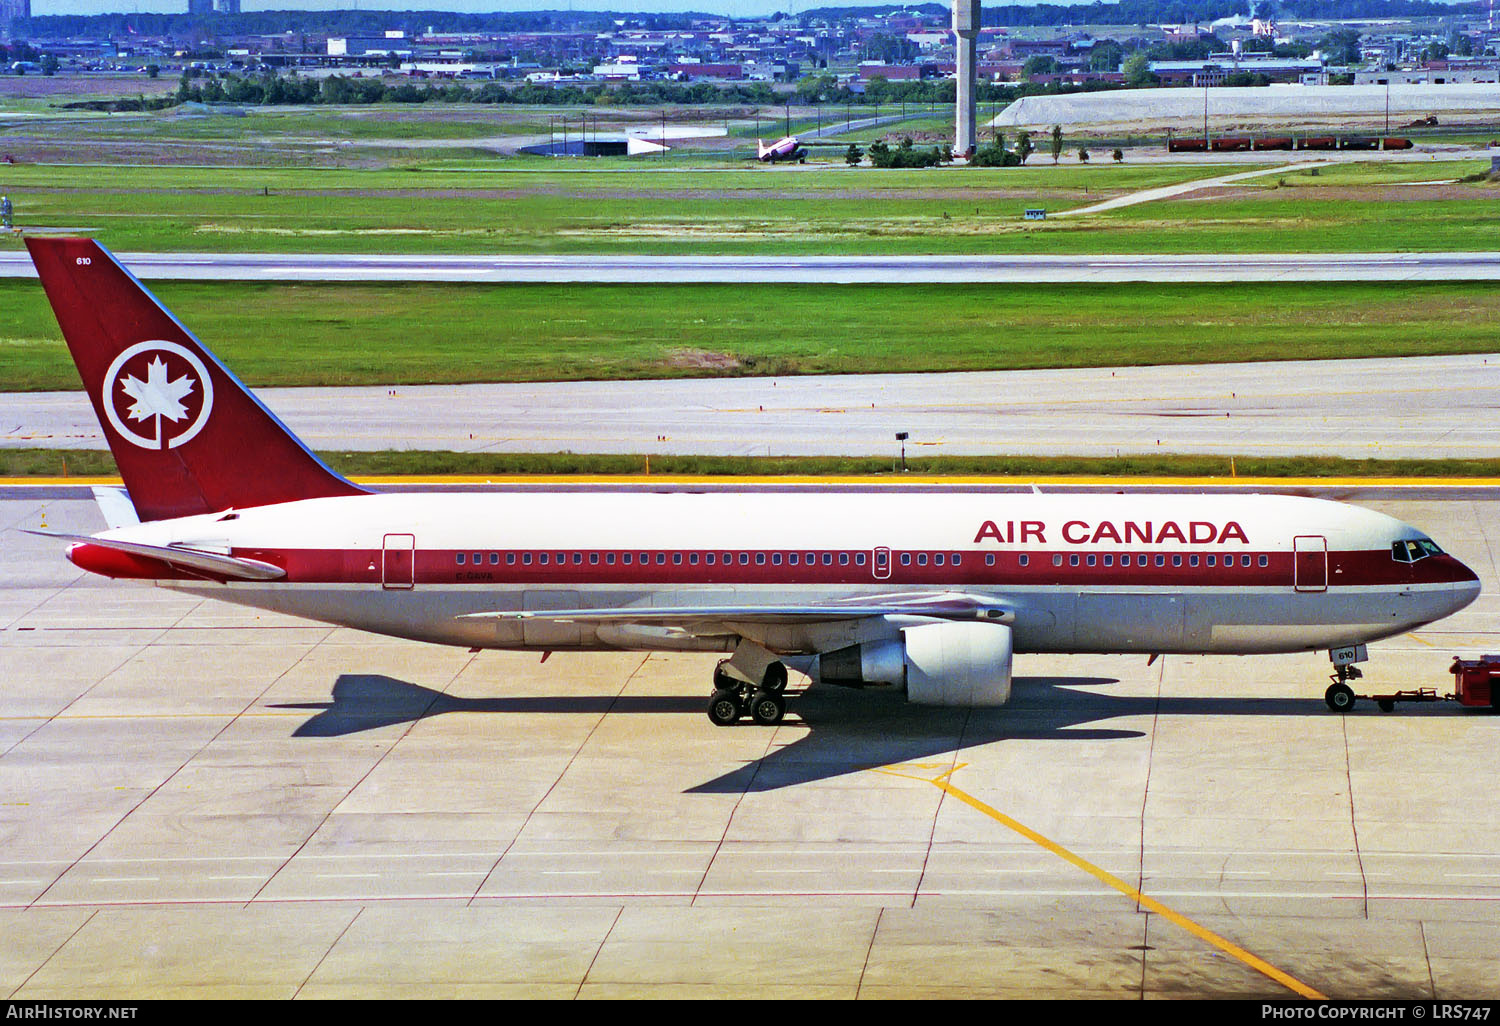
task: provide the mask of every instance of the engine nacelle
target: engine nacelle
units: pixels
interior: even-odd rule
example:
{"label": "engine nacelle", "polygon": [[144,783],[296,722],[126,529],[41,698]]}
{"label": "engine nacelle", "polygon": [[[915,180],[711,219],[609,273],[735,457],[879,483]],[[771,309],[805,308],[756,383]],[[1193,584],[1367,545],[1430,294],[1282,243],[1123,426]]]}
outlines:
{"label": "engine nacelle", "polygon": [[880,684],[905,686],[909,701],[916,704],[973,707],[998,706],[1008,702],[1011,690],[1013,645],[1011,626],[987,622],[946,622],[903,628],[901,638],[867,643],[819,655],[815,672],[820,681],[848,685]]}

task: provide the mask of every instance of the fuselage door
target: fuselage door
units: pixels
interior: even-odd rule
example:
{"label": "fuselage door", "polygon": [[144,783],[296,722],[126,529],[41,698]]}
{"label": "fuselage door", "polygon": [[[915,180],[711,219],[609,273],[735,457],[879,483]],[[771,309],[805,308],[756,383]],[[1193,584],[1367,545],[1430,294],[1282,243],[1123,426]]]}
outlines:
{"label": "fuselage door", "polygon": [[884,580],[889,579],[891,572],[891,550],[886,547],[878,547],[873,550],[872,567],[873,577],[878,580]]}
{"label": "fuselage door", "polygon": [[1294,536],[1294,590],[1300,592],[1322,592],[1327,590],[1328,580],[1328,558],[1326,537],[1313,535]]}
{"label": "fuselage door", "polygon": [[384,535],[382,557],[382,585],[385,590],[410,590],[414,589],[415,539],[413,534],[398,533]]}

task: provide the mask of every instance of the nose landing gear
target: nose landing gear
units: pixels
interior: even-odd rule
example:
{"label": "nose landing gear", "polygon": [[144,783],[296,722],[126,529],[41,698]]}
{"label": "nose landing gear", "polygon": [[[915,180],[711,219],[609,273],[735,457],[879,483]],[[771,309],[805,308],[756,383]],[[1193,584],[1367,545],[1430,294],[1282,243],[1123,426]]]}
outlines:
{"label": "nose landing gear", "polygon": [[1330,650],[1330,659],[1334,665],[1334,672],[1331,676],[1332,683],[1325,692],[1325,702],[1332,711],[1340,713],[1348,713],[1354,706],[1356,699],[1355,693],[1348,681],[1362,679],[1363,674],[1354,663],[1368,659],[1368,652],[1365,644]]}

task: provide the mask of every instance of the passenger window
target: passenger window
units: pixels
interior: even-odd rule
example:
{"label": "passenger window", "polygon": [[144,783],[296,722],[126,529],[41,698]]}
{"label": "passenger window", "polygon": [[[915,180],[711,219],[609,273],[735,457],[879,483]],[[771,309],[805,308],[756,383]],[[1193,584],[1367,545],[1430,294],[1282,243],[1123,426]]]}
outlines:
{"label": "passenger window", "polygon": [[589,554],[589,559],[590,565],[597,565],[599,562],[599,555],[596,551]]}
{"label": "passenger window", "polygon": [[492,565],[498,565],[499,561],[499,554],[494,552],[489,554],[489,563]]}
{"label": "passenger window", "polygon": [[789,566],[795,566],[799,565],[799,554],[794,552],[788,554],[787,561]]}
{"label": "passenger window", "polygon": [[995,557],[993,553],[985,555],[985,565],[991,567],[995,566]]}
{"label": "passenger window", "polygon": [[772,564],[778,566],[782,565],[782,554],[778,552],[772,554]]}
{"label": "passenger window", "polygon": [[464,554],[461,552],[456,554],[453,558],[455,562],[457,562],[459,566],[464,566]]}
{"label": "passenger window", "polygon": [[755,557],[756,565],[765,565],[766,561],[766,555],[762,552],[758,552]]}
{"label": "passenger window", "polygon": [[945,555],[940,553],[934,556],[934,566],[941,566],[945,565]]}
{"label": "passenger window", "polygon": [[862,567],[865,565],[865,553],[856,553],[855,560],[856,565]]}
{"label": "passenger window", "polygon": [[683,560],[682,554],[680,553],[673,553],[672,559],[673,565],[681,565]]}
{"label": "passenger window", "polygon": [[822,562],[824,566],[831,566],[833,562],[833,558],[831,553],[824,553],[822,557]]}
{"label": "passenger window", "polygon": [[612,552],[606,554],[605,560],[607,565],[613,566],[616,562],[616,555]]}
{"label": "passenger window", "polygon": [[1268,567],[1268,556],[1264,555],[1260,555],[1258,558],[1258,565],[1261,567]]}
{"label": "passenger window", "polygon": [[1251,564],[1251,558],[1248,554],[1241,557],[1241,567],[1249,567]]}
{"label": "passenger window", "polygon": [[524,553],[522,559],[523,565],[530,566],[532,563],[533,558],[531,553]]}
{"label": "passenger window", "polygon": [[1054,554],[1052,561],[1053,567],[1061,567],[1063,562],[1063,558],[1061,554]]}
{"label": "passenger window", "polygon": [[1093,554],[1089,554],[1086,559],[1086,562],[1089,567],[1093,567],[1097,565],[1097,556]]}
{"label": "passenger window", "polygon": [[1029,566],[1029,555],[1025,554],[1019,555],[1019,566],[1024,567]]}
{"label": "passenger window", "polygon": [[1192,567],[1198,567],[1200,562],[1200,557],[1195,554],[1189,557],[1189,565]]}
{"label": "passenger window", "polygon": [[549,555],[546,553],[541,553],[539,556],[539,565],[547,565],[549,562]]}
{"label": "passenger window", "polygon": [[928,557],[926,553],[919,553],[917,557],[917,566],[927,566]]}
{"label": "passenger window", "polygon": [[583,555],[579,552],[575,552],[573,555],[573,565],[582,565],[583,561]]}
{"label": "passenger window", "polygon": [[849,563],[849,555],[847,552],[839,553],[839,559],[838,561],[840,566],[847,566]]}
{"label": "passenger window", "polygon": [[1172,558],[1172,565],[1175,567],[1180,567],[1182,564],[1182,559],[1181,555],[1174,554]]}
{"label": "passenger window", "polygon": [[506,559],[507,565],[515,565],[516,559],[516,554],[512,552],[507,554]]}
{"label": "passenger window", "polygon": [[665,565],[666,561],[666,555],[663,551],[656,554],[656,565]]}
{"label": "passenger window", "polygon": [[1106,567],[1112,567],[1113,565],[1114,558],[1112,554],[1105,554],[1103,557],[1103,565]]}
{"label": "passenger window", "polygon": [[689,563],[694,566],[698,565],[699,561],[699,556],[696,552],[689,554]]}
{"label": "passenger window", "polygon": [[902,553],[900,561],[902,566],[909,566],[911,563],[911,553]]}
{"label": "passenger window", "polygon": [[1155,558],[1155,564],[1157,567],[1161,567],[1165,565],[1165,559],[1164,555],[1158,554]]}

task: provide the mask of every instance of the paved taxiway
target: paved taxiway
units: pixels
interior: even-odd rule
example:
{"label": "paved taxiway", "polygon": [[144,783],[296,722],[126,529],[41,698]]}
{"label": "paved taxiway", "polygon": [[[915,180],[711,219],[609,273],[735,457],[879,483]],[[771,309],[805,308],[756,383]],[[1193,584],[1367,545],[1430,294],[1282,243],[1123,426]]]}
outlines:
{"label": "paved taxiway", "polygon": [[[6,997],[679,996],[1228,996],[1437,997],[1496,998],[1494,909],[1500,898],[1500,811],[1492,800],[1500,764],[1500,718],[1437,703],[1383,715],[1367,702],[1340,718],[1323,707],[1326,655],[1231,658],[1019,657],[1013,706],[986,713],[911,709],[889,694],[815,690],[795,697],[781,727],[714,728],[703,714],[711,656],[477,654],[394,641],[84,576],[61,558],[59,544],[16,529],[96,530],[103,525],[91,502],[6,499],[0,502],[0,988]],[[1452,621],[1372,647],[1366,690],[1450,686],[1449,656],[1498,650],[1500,506],[1455,492],[1443,501],[1369,503],[1424,527],[1483,576],[1487,593]],[[1133,898],[1062,853],[1145,893]],[[1284,975],[1270,976],[1212,937]]]}
{"label": "paved taxiway", "polygon": [[[192,253],[122,253],[116,255],[140,279],[291,281],[383,281],[636,283],[875,283],[1412,281],[1500,279],[1500,252],[1458,252],[1450,253],[1403,253],[967,256],[927,255],[885,256],[572,256]],[[34,277],[34,270],[25,252],[0,253],[0,277]],[[1134,200],[1126,197],[1112,202],[1122,205]]]}
{"label": "paved taxiway", "polygon": [[[1357,458],[1500,458],[1500,355],[1421,358],[938,374],[821,376],[403,387],[264,389],[258,393],[271,410],[315,450],[419,449],[465,451],[749,455],[897,455],[896,431],[909,431],[908,455],[1013,454],[1113,456],[1146,452],[1222,455],[1334,455]],[[84,393],[0,394],[0,447],[104,448],[102,432]]]}

